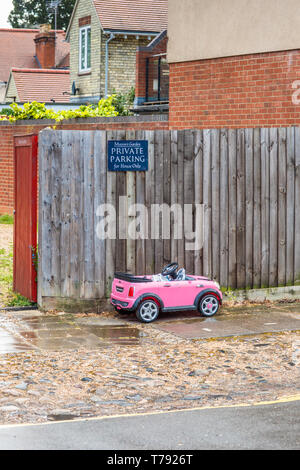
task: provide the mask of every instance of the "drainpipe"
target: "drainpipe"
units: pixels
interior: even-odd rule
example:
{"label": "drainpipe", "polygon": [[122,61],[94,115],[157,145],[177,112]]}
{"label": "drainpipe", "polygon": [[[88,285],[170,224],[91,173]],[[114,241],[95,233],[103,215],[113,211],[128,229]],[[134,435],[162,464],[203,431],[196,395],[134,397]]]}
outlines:
{"label": "drainpipe", "polygon": [[107,98],[108,94],[108,64],[109,60],[108,51],[109,53],[108,46],[109,42],[115,37],[113,33],[111,33],[109,38],[106,42],[105,46],[106,50],[105,63],[105,98]]}

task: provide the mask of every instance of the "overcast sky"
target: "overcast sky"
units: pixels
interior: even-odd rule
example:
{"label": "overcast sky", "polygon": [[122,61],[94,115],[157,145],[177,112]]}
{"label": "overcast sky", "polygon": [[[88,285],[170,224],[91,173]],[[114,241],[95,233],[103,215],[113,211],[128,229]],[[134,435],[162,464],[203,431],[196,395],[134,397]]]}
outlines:
{"label": "overcast sky", "polygon": [[7,18],[9,14],[12,9],[12,0],[1,0],[0,3],[0,28],[11,27],[9,23],[8,25]]}

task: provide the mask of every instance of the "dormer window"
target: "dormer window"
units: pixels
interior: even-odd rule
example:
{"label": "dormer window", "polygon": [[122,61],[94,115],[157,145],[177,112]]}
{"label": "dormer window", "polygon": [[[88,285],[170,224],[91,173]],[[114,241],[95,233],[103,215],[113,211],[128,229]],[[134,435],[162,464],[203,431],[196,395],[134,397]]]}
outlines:
{"label": "dormer window", "polygon": [[91,69],[91,27],[89,26],[85,26],[80,28],[80,32],[79,39],[80,42],[79,47],[79,71],[82,72],[89,72]]}

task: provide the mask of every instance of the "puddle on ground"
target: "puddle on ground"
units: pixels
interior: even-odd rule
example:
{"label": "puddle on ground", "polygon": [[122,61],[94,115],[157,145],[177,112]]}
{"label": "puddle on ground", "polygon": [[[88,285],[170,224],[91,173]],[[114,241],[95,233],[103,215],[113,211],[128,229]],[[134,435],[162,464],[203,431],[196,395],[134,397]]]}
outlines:
{"label": "puddle on ground", "polygon": [[[103,319],[94,319],[92,323],[81,318],[77,322],[75,317],[69,317],[37,316],[23,317],[18,317],[16,322],[7,322],[7,327],[4,329],[0,328],[0,354],[19,352],[37,348],[44,350],[62,350],[83,348],[90,349],[95,349],[112,345],[119,345],[123,346],[138,345],[143,340],[146,335],[137,328],[130,325],[108,322]],[[4,320],[1,325],[4,326]]]}
{"label": "puddle on ground", "polygon": [[0,329],[0,354],[6,353],[10,353],[27,351],[31,349],[26,343],[21,341],[18,337],[16,337],[5,330],[1,328]]}
{"label": "puddle on ground", "polygon": [[120,345],[135,344],[139,343],[144,334],[136,328],[132,327],[122,326],[95,326],[93,327],[86,327],[85,329],[90,331],[90,332],[98,337],[103,341],[111,343]]}

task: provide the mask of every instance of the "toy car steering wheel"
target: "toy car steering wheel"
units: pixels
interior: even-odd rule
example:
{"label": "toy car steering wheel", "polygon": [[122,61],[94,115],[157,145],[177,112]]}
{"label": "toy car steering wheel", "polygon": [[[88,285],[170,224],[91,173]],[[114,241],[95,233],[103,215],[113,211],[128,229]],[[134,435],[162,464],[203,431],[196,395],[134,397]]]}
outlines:
{"label": "toy car steering wheel", "polygon": [[169,275],[173,277],[178,268],[178,263],[174,262],[169,264],[164,267],[161,273],[163,276],[167,276]]}

